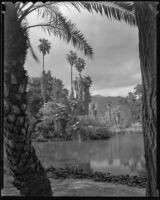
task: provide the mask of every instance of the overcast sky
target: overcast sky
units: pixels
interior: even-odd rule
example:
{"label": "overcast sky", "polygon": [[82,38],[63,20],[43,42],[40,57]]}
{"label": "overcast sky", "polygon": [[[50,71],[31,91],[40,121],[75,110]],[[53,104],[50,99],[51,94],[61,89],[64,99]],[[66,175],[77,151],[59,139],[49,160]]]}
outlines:
{"label": "overcast sky", "polygon": [[[77,52],[78,56],[86,60],[86,66],[83,74],[91,76],[93,83],[91,89],[92,95],[97,94],[108,96],[126,96],[137,84],[141,83],[140,65],[138,51],[138,29],[122,22],[111,21],[107,19],[107,17],[96,14],[92,14],[82,10],[81,14],[73,8],[68,9],[63,7],[60,8],[64,16],[72,20],[72,22],[76,24],[78,29],[82,32],[90,45],[94,51],[94,57],[92,60],[84,56],[83,53],[76,49],[71,45],[66,44],[64,41],[54,36],[50,36],[42,31],[40,28],[30,28],[29,35],[32,46],[40,61],[39,63],[36,63],[30,54],[30,52],[28,52],[25,68],[26,68],[30,77],[37,77],[41,75],[42,71],[42,56],[37,47],[39,43],[39,39],[42,38],[48,39],[51,44],[51,50],[49,54],[45,56],[45,71],[50,70],[53,76],[62,79],[66,88],[70,89],[70,66],[66,59],[66,54],[71,50]],[[28,16],[28,21],[30,25],[36,24],[42,21],[37,17],[37,13],[34,12]],[[77,73],[74,69],[74,78]]]}

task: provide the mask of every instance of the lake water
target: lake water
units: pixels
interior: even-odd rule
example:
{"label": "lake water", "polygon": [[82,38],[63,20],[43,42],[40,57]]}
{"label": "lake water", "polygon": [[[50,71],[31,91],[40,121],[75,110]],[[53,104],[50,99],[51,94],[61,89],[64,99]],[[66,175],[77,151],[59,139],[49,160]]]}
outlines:
{"label": "lake water", "polygon": [[39,159],[40,159],[46,168],[51,166],[58,167],[67,167],[76,166],[81,168],[90,169],[94,171],[99,171],[108,173],[109,172],[116,175],[121,174],[126,174],[135,175],[139,174],[144,175],[145,173],[145,165],[144,152],[143,135],[141,134],[126,134],[122,135],[117,135],[108,140],[96,140],[79,142],[73,141],[62,142],[60,141],[56,142],[38,143],[33,143],[36,149]]}

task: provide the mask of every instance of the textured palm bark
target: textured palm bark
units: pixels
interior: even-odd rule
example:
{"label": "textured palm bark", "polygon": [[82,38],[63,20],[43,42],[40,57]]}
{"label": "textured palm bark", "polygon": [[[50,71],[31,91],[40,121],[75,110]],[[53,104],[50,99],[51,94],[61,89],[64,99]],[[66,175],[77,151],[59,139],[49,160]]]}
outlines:
{"label": "textured palm bark", "polygon": [[159,196],[159,191],[157,187],[157,128],[156,130],[157,122],[157,109],[156,94],[157,88],[156,81],[156,7],[155,3],[149,2],[135,2],[136,10],[136,16],[139,32],[139,53],[141,70],[142,78],[143,90],[142,105],[143,103],[142,112],[142,119],[144,139],[145,154],[147,173],[148,177],[146,192],[146,196]]}
{"label": "textured palm bark", "polygon": [[5,5],[7,5],[5,14],[4,35],[4,86],[4,128],[6,152],[9,163],[10,171],[14,178],[14,182],[13,183],[16,188],[20,190],[21,195],[28,196],[51,196],[52,194],[51,186],[44,169],[37,157],[34,149],[31,144],[31,139],[28,130],[29,125],[26,113],[27,99],[26,87],[27,87],[28,78],[25,71],[23,66],[25,61],[25,57],[27,52],[27,40],[26,30],[18,23],[16,14],[14,4],[9,2]]}

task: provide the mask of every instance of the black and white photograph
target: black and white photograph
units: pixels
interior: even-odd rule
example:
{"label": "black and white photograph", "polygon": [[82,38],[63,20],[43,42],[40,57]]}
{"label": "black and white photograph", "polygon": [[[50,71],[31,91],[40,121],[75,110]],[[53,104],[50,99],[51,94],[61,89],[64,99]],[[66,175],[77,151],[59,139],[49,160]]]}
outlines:
{"label": "black and white photograph", "polygon": [[159,197],[157,134],[157,39],[158,1],[81,1],[11,2],[1,2],[2,36],[2,82],[3,93],[2,102],[3,129],[1,144],[2,154],[1,195],[3,199],[8,196],[37,197],[145,197]]}

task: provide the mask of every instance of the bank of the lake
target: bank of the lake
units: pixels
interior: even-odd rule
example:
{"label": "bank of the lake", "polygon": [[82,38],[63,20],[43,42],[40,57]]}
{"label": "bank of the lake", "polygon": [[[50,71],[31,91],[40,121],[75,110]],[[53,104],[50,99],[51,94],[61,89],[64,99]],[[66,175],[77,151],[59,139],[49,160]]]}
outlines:
{"label": "bank of the lake", "polygon": [[[131,187],[126,185],[110,183],[108,182],[99,182],[88,179],[77,179],[73,178],[61,179],[57,179],[49,178],[51,185],[53,193],[53,196],[83,196],[81,197],[88,196],[103,196],[108,197],[113,196],[117,197],[124,196],[136,197],[137,196],[145,196],[145,189],[143,188]],[[13,178],[10,176],[4,175],[4,187],[1,192],[2,197],[3,196],[20,196],[20,194],[18,190],[12,185]]]}
{"label": "bank of the lake", "polygon": [[89,126],[85,127],[81,127],[80,130],[72,135],[68,135],[67,133],[64,135],[58,134],[55,136],[43,138],[41,133],[38,137],[32,139],[32,141],[37,142],[41,142],[60,141],[75,141],[82,140],[80,141],[93,140],[105,140],[109,139],[117,134],[142,134],[142,128],[140,127],[133,127],[125,128],[112,126],[110,127],[100,127]]}
{"label": "bank of the lake", "polygon": [[77,167],[78,168],[71,167],[70,169],[69,167],[63,168],[57,168],[57,169],[52,166],[47,169],[46,169],[48,177],[50,178],[59,179],[66,179],[70,178],[81,179],[88,179],[99,182],[106,182],[118,184],[126,185],[130,186],[135,187],[145,188],[146,186],[147,180],[145,176],[139,175],[132,176],[128,174],[126,175],[120,174],[122,175],[114,175],[109,173],[95,172],[91,171],[93,170],[86,170],[82,168],[81,169]]}
{"label": "bank of the lake", "polygon": [[[146,179],[145,174],[145,161],[144,157],[143,134],[116,134],[115,136],[107,140],[73,141],[53,141],[41,143],[39,142],[33,142],[36,152],[46,170],[54,191],[55,191],[54,196],[72,196],[81,194],[81,196],[90,196],[91,191],[96,190],[91,196],[115,196],[119,190],[119,196],[144,196],[145,194]],[[9,192],[17,194],[14,187],[7,184],[10,184],[6,181],[4,193]],[[10,174],[5,174],[5,179],[9,180],[11,178]],[[60,193],[60,183],[64,187]],[[69,189],[66,184],[67,182],[70,187]],[[78,186],[74,189],[74,184]]]}

